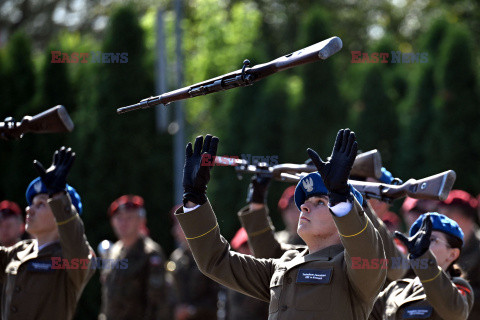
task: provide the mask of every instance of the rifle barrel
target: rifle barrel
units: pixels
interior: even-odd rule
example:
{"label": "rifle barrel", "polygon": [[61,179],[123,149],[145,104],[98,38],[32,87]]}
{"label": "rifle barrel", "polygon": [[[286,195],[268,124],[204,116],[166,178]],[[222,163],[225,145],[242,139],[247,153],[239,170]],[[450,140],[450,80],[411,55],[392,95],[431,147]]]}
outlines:
{"label": "rifle barrel", "polygon": [[171,91],[158,96],[148,98],[143,100],[138,103],[117,109],[117,113],[120,114],[135,110],[148,108],[160,104],[166,105],[171,102],[190,98],[239,87],[247,86],[268,76],[281,71],[300,65],[326,59],[336,53],[342,48],[343,44],[340,38],[336,37],[332,37],[313,45],[294,52],[263,64],[257,65],[251,68],[247,68],[250,62],[246,59],[242,69],[186,87]]}

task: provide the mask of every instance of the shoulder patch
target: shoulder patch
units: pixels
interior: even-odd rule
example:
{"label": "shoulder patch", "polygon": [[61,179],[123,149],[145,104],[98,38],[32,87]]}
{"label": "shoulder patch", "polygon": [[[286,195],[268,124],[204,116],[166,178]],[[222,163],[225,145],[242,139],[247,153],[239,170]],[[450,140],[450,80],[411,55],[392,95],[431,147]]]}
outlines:
{"label": "shoulder patch", "polygon": [[468,296],[466,295],[471,293],[471,290],[465,286],[459,284],[455,284],[455,285],[460,293],[464,296],[466,296],[464,297]]}

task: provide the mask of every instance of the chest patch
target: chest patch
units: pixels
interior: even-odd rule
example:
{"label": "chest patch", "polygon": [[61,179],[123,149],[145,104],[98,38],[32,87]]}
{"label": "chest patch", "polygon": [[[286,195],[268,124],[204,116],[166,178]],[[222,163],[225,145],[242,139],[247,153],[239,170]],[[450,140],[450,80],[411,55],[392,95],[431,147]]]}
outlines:
{"label": "chest patch", "polygon": [[425,319],[430,317],[434,308],[427,306],[422,307],[416,306],[414,307],[409,307],[404,309],[403,318],[404,319]]}
{"label": "chest patch", "polygon": [[298,273],[296,282],[299,283],[324,284],[327,284],[331,282],[332,269],[300,269]]}
{"label": "chest patch", "polygon": [[27,269],[28,271],[39,272],[51,272],[52,270],[52,265],[51,261],[29,261],[27,265]]}

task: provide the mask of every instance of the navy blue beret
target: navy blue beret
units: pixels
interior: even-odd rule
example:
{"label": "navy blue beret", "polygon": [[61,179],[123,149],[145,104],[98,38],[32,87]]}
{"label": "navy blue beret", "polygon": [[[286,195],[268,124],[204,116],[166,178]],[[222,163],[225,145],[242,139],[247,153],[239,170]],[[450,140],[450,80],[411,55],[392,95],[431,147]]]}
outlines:
{"label": "navy blue beret", "polygon": [[[34,197],[38,194],[43,193],[47,193],[46,187],[39,177],[38,177],[32,181],[27,188],[26,193],[26,199],[29,206],[31,205]],[[81,214],[83,210],[81,199],[79,195],[74,188],[67,184],[67,191],[70,196],[72,203],[76,209],[79,214]]]}
{"label": "navy blue beret", "polygon": [[[328,195],[328,191],[325,185],[321,176],[318,172],[312,172],[307,175],[300,180],[297,185],[295,189],[294,198],[295,203],[298,209],[301,210],[300,206],[310,197],[315,196]],[[361,205],[363,202],[363,198],[361,194],[354,188],[350,184],[350,190]]]}
{"label": "navy blue beret", "polygon": [[435,212],[430,212],[421,215],[412,225],[409,232],[410,236],[412,236],[417,233],[426,217],[430,217],[434,231],[439,231],[450,235],[455,237],[459,239],[463,242],[464,236],[463,232],[459,226],[457,222],[449,218],[442,214]]}

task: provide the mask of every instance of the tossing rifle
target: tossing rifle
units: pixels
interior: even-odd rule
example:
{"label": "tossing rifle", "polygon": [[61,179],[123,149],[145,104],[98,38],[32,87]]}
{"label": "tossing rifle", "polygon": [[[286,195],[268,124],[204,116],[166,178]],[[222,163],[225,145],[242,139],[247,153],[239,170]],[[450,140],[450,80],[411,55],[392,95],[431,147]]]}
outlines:
{"label": "tossing rifle", "polygon": [[[298,164],[286,163],[273,166],[269,166],[265,163],[259,162],[261,163],[250,164],[247,160],[235,158],[217,156],[215,159],[215,165],[220,166],[234,166],[239,178],[241,178],[243,173],[258,173],[264,176],[283,181],[281,173],[294,174],[313,172],[318,170],[313,164]],[[351,175],[360,178],[370,178],[368,177],[379,179],[382,174],[381,170],[382,166],[381,156],[378,150],[374,149],[357,155],[351,171]]]}
{"label": "tossing rifle", "polygon": [[[407,196],[418,199],[445,200],[452,188],[456,178],[456,174],[452,169],[438,174],[418,180],[414,179],[410,179],[404,183],[400,184],[391,184],[376,182],[368,182],[352,180],[348,182],[367,198],[373,198],[388,202]],[[251,165],[246,160],[218,157],[214,160],[217,165],[227,165],[234,166],[238,175],[249,174],[258,174],[270,177],[274,180],[291,183],[297,183],[302,177],[310,172],[317,171],[315,166],[303,164],[281,164],[273,166],[269,166],[265,163],[259,163],[256,165]],[[356,160],[363,154],[359,154],[353,164],[352,173],[355,167],[360,168],[359,163],[364,163]],[[369,167],[363,172],[376,172]],[[377,162],[375,163],[381,167],[381,163]],[[357,173],[356,177],[362,177]]]}
{"label": "tossing rifle", "polygon": [[[383,183],[368,182],[353,180],[349,180],[350,184],[367,198],[372,198],[387,202],[408,196],[412,198],[419,199],[439,200],[442,201],[446,199],[454,184],[456,178],[456,174],[452,169],[444,172],[418,180],[411,178],[404,183],[399,185],[395,185]],[[279,180],[287,182],[298,182],[301,178],[303,174],[298,174],[282,173]]]}
{"label": "tossing rifle", "polygon": [[144,99],[136,104],[124,107],[118,108],[117,113],[119,114],[139,109],[147,108],[161,104],[167,105],[169,103],[238,87],[248,86],[266,77],[278,72],[297,66],[321,60],[325,60],[340,50],[343,45],[341,39],[337,37],[333,37],[302,49],[278,58],[272,61],[249,68],[250,60],[244,60],[242,69],[186,87],[165,93],[161,95]]}
{"label": "tossing rifle", "polygon": [[21,122],[15,122],[12,117],[6,118],[4,122],[0,122],[0,137],[5,140],[9,140],[22,138],[24,134],[29,132],[38,133],[49,133],[70,132],[74,129],[74,125],[69,115],[64,106],[58,105],[34,116],[24,116]]}

